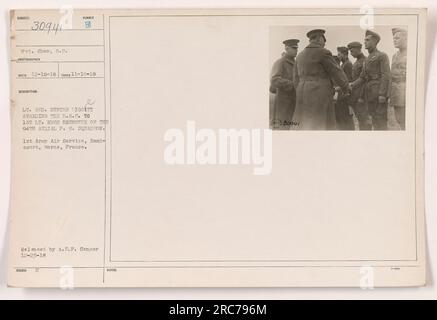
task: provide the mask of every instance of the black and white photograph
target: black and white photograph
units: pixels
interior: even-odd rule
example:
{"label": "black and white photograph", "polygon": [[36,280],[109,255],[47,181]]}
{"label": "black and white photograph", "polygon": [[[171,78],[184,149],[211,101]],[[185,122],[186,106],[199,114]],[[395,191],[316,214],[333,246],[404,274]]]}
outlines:
{"label": "black and white photograph", "polygon": [[270,31],[271,62],[269,112],[271,129],[278,130],[405,130],[406,124],[405,118],[406,102],[407,55],[408,31],[406,26],[378,26],[372,29],[364,29],[359,26],[339,26],[319,27],[273,26]]}

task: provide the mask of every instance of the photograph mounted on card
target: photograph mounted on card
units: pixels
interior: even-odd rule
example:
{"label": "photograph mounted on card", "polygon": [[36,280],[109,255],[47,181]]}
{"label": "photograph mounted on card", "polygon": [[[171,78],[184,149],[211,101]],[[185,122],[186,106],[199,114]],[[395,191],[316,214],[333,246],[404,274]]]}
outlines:
{"label": "photograph mounted on card", "polygon": [[343,9],[118,9],[12,10],[11,19],[12,179],[9,260],[9,286],[27,287],[347,287],[420,286],[426,283],[424,191],[423,186],[423,145],[425,66],[426,9],[379,9],[369,8]]}

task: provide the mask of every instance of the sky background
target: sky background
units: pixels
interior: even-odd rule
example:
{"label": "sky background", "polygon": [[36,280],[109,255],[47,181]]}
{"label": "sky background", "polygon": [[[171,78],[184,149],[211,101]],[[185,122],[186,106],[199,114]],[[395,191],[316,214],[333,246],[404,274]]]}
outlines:
{"label": "sky background", "polygon": [[[315,26],[272,26],[270,29],[270,66],[280,57],[284,49],[283,41],[291,38],[300,40],[299,45],[299,52],[301,52],[309,43],[306,33],[311,30],[320,28],[326,30],[325,36],[327,40],[326,44],[326,48],[331,51],[333,55],[337,55],[337,46],[344,46],[353,41],[358,41],[363,43],[365,32],[360,26],[329,26],[325,27]],[[400,27],[407,28],[404,26],[376,26],[373,30],[381,36],[381,40],[378,45],[378,49],[388,55],[391,63],[392,56],[396,51],[393,45],[392,28],[395,27]],[[366,55],[368,54],[363,45],[363,51]],[[354,61],[354,58],[350,57],[351,61]]]}

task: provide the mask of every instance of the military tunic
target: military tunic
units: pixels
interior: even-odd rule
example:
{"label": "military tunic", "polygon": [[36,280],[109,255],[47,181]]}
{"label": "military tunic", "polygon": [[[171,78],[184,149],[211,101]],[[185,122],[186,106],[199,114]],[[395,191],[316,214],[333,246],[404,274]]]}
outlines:
{"label": "military tunic", "polygon": [[404,51],[399,51],[395,53],[392,60],[391,75],[390,101],[390,105],[394,107],[395,115],[401,129],[405,129],[405,111],[406,77],[406,69],[407,59],[406,50]]}
{"label": "military tunic", "polygon": [[345,73],[348,79],[348,81],[351,81],[352,77],[352,71],[353,67],[352,64],[348,58],[346,61],[341,64],[341,67],[342,69]]}
{"label": "military tunic", "polygon": [[[363,53],[359,56],[358,56],[352,66],[352,82],[353,82],[359,78],[361,73],[363,69],[366,58]],[[350,100],[352,105],[360,99],[364,99],[364,84],[362,84],[352,89]]]}
{"label": "military tunic", "polygon": [[[357,118],[360,130],[370,130],[371,126],[368,112],[366,103],[364,99],[364,89],[365,85],[362,84],[352,89],[350,100],[351,107],[352,107]],[[352,82],[358,79],[363,69],[366,58],[364,54],[360,54],[356,59],[352,67]]]}
{"label": "military tunic", "polygon": [[[338,96],[338,99],[335,105],[335,114],[337,126],[337,129],[344,130],[354,130],[354,125],[352,116],[349,109],[349,96],[345,95],[340,92]],[[352,64],[348,58],[346,61],[341,64],[341,68],[347,76],[349,82],[352,81]]]}
{"label": "military tunic", "polygon": [[297,57],[294,72],[294,83],[296,87],[296,108],[293,119],[293,123],[296,129],[301,130],[320,130],[335,129],[336,125],[333,103],[334,88],[333,82],[341,88],[344,92],[348,92],[348,79],[343,71],[334,59],[330,51],[315,43],[310,43]]}
{"label": "military tunic", "polygon": [[291,125],[294,111],[295,109],[296,97],[295,88],[293,82],[293,71],[295,63],[294,58],[290,58],[285,56],[276,61],[272,69],[271,78],[271,89],[276,90],[276,95],[275,97],[272,124],[273,129],[289,129]]}
{"label": "military tunic", "polygon": [[389,87],[391,75],[390,74],[390,68],[388,56],[384,53],[376,49],[374,49],[369,55],[365,62],[359,78],[353,82],[353,87],[361,85],[365,82],[365,96],[369,112],[372,118],[373,128],[376,130],[387,130],[387,101],[383,103],[379,102],[378,97],[382,96],[388,99],[389,93]]}

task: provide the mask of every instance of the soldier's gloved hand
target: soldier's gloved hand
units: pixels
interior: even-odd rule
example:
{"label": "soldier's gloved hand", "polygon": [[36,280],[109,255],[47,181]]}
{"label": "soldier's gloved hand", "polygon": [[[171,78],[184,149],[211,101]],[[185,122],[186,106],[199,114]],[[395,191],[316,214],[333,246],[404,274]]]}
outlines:
{"label": "soldier's gloved hand", "polygon": [[335,92],[339,92],[341,90],[339,86],[335,86],[334,88]]}
{"label": "soldier's gloved hand", "polygon": [[379,96],[378,98],[378,102],[381,103],[385,103],[386,101],[386,97],[384,96]]}

